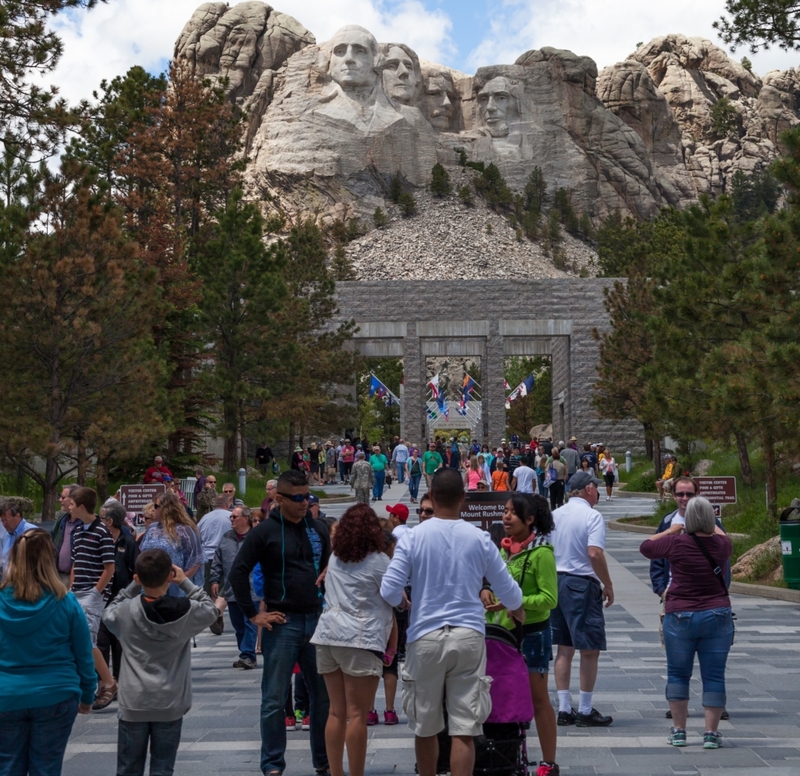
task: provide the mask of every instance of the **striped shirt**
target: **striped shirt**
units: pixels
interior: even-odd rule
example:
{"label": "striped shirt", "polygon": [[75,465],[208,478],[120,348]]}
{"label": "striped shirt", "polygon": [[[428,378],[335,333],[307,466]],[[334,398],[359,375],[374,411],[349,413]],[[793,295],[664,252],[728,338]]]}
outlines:
{"label": "striped shirt", "polygon": [[[74,574],[74,579],[72,589],[76,591],[86,591],[95,586],[105,570],[104,564],[115,562],[115,548],[113,539],[107,529],[97,516],[92,523],[79,525],[74,531],[72,537],[72,558]],[[111,579],[102,594],[107,601],[110,596],[111,592]]]}

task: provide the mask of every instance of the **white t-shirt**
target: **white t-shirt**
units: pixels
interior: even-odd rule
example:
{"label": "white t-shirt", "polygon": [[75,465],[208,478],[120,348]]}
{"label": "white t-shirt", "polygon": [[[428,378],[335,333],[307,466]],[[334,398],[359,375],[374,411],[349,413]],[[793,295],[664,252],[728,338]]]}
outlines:
{"label": "white t-shirt", "polygon": [[568,503],[552,512],[555,526],[552,535],[552,541],[555,555],[557,572],[561,572],[581,576],[589,576],[597,578],[588,556],[588,547],[593,546],[604,550],[606,529],[602,514],[589,505],[585,499],[573,496]]}
{"label": "white t-shirt", "polygon": [[524,493],[533,493],[533,484],[535,476],[534,470],[524,464],[513,471],[513,475],[516,479],[516,491]]}
{"label": "white t-shirt", "polygon": [[511,611],[522,605],[521,590],[509,573],[489,534],[476,526],[463,520],[447,520],[433,517],[402,534],[381,585],[381,595],[392,607],[400,604],[404,588],[410,584],[412,588],[412,604],[406,640],[410,643],[446,625],[469,628],[485,634],[485,611],[479,597],[484,577],[488,580],[496,597]]}
{"label": "white t-shirt", "polygon": [[393,528],[392,533],[396,541],[399,542],[402,535],[406,532],[410,531],[411,527],[405,524],[401,524]]}

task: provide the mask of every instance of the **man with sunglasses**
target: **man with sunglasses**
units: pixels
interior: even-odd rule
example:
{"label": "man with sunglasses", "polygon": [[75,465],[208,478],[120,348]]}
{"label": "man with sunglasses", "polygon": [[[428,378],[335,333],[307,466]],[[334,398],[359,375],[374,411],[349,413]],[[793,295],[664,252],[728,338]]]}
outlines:
{"label": "man with sunglasses", "polygon": [[[290,469],[278,476],[275,503],[267,519],[247,533],[230,573],[231,589],[242,612],[254,625],[263,627],[262,638],[263,669],[261,715],[261,769],[265,776],[280,776],[286,768],[285,757],[286,742],[285,707],[295,663],[299,664],[309,693],[310,734],[313,765],[318,775],[328,774],[328,766],[324,734],[329,708],[329,701],[323,678],[317,673],[315,648],[310,642],[322,610],[323,598],[321,587],[331,550],[327,525],[314,519],[308,505],[309,491],[304,472]],[[262,570],[264,611],[259,613],[253,604],[249,576],[258,563]]]}
{"label": "man with sunglasses", "polygon": [[[677,509],[664,517],[655,533],[665,532],[674,527],[675,532],[681,532],[685,523],[685,514],[690,500],[696,496],[698,487],[697,483],[693,478],[686,476],[680,476],[672,480],[672,495],[677,505]],[[655,559],[650,561],[650,575],[652,587],[655,594],[659,596],[661,603],[661,610],[659,632],[663,646],[663,622],[665,615],[664,605],[666,592],[671,579],[670,566],[668,559]],[[726,585],[730,585],[730,560],[726,566]],[[722,718],[728,720],[729,716],[728,712],[724,709]],[[721,521],[717,518],[716,523],[724,531]],[[666,713],[667,718],[673,718],[669,709]]]}

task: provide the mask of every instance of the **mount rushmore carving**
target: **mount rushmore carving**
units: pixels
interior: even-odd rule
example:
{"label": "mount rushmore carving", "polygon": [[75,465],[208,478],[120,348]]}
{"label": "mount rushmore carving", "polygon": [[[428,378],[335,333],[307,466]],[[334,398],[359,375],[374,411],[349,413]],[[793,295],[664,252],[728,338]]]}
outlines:
{"label": "mount rushmore carving", "polygon": [[[383,201],[391,177],[397,174],[414,187],[428,183],[434,163],[455,165],[461,151],[471,160],[496,163],[511,188],[521,191],[534,167],[540,167],[549,186],[568,188],[575,209],[598,219],[615,210],[649,217],[665,205],[685,205],[704,192],[719,193],[736,169],[751,171],[764,166],[776,155],[779,131],[798,122],[800,78],[794,71],[767,74],[763,82],[708,41],[677,35],[665,36],[640,47],[629,59],[599,73],[592,59],[549,47],[524,53],[514,64],[482,67],[472,76],[422,60],[404,42],[379,43],[368,29],[347,24],[321,45],[299,22],[261,2],[209,2],[197,9],[176,42],[175,56],[204,77],[225,78],[230,98],[247,110],[248,183],[254,193],[289,210],[335,216],[367,214]],[[717,137],[710,119],[712,105],[726,97],[738,113],[737,131]]]}

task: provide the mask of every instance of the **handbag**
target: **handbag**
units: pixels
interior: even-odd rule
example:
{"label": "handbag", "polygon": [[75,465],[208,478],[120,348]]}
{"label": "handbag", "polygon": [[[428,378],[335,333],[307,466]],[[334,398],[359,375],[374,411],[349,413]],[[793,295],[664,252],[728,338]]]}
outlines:
{"label": "handbag", "polygon": [[[714,574],[721,584],[727,597],[729,594],[728,586],[725,581],[721,567],[714,561],[708,550],[695,534],[689,534],[698,548],[707,560],[711,567]],[[735,613],[732,612],[732,619],[733,631],[731,645],[733,645],[735,637]]]}

